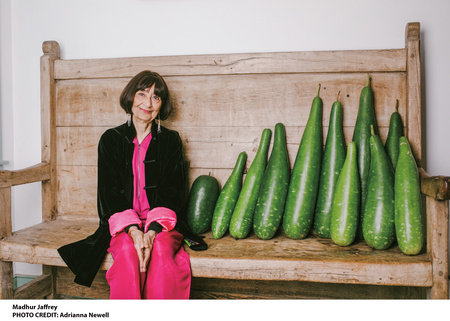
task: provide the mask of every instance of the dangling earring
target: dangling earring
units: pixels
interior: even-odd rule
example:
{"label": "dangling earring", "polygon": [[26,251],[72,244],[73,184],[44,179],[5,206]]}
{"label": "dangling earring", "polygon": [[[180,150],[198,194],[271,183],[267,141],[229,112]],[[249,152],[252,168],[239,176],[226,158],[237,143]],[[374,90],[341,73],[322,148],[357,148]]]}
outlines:
{"label": "dangling earring", "polygon": [[161,131],[160,116],[158,113],[158,120],[157,118],[158,123],[157,132],[160,133]]}
{"label": "dangling earring", "polygon": [[132,114],[130,114],[130,116],[128,120],[127,119],[127,124],[129,128],[131,126],[132,118]]}

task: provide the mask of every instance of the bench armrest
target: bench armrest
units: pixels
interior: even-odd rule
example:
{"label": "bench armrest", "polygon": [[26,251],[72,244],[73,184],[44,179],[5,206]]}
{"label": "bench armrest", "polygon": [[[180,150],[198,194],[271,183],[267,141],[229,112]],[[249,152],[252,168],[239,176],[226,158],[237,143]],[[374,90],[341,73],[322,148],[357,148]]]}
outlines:
{"label": "bench armrest", "polygon": [[45,181],[50,179],[50,163],[43,162],[36,165],[23,169],[11,171],[5,170],[0,171],[0,188],[10,187],[12,186],[19,185],[41,181]]}
{"label": "bench armrest", "polygon": [[421,182],[421,192],[426,195],[437,200],[442,201],[450,199],[450,177],[446,176],[431,176],[422,168],[420,168],[419,171]]}

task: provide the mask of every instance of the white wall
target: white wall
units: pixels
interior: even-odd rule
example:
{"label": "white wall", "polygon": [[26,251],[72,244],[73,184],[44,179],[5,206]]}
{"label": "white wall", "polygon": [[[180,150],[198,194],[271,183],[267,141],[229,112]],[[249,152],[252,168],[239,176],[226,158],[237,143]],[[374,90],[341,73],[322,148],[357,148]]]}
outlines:
{"label": "white wall", "polygon": [[[99,0],[1,0],[1,102],[4,157],[12,161],[8,168],[17,169],[40,162],[39,60],[42,41],[57,40],[61,47],[61,57],[65,59],[107,57],[217,53],[275,51],[395,48],[404,48],[404,30],[407,22],[419,21],[421,25],[423,67],[425,71],[423,80],[426,112],[426,142],[427,170],[432,174],[450,175],[450,149],[447,141],[450,136],[450,111],[447,94],[450,87],[450,43],[449,39],[450,23],[450,0],[378,0],[309,0],[305,1],[287,0]],[[22,217],[17,215],[14,220],[15,230],[40,220],[40,184],[31,184],[14,190],[14,208],[16,213],[27,213]]]}

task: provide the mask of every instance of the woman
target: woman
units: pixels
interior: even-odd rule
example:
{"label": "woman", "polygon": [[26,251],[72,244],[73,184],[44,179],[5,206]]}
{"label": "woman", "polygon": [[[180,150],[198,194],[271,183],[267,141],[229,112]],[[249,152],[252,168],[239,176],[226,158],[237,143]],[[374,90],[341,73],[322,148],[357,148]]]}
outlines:
{"label": "woman", "polygon": [[120,105],[130,117],[126,124],[107,130],[101,137],[98,148],[98,179],[97,200],[100,225],[96,232],[84,240],[63,246],[58,250],[61,256],[76,276],[75,282],[89,287],[102,262],[107,251],[111,253],[114,260],[112,267],[107,271],[106,277],[109,284],[111,298],[164,298],[168,299],[189,298],[190,283],[191,275],[188,255],[181,246],[184,234],[195,240],[192,244],[196,244],[198,249],[205,249],[206,244],[190,233],[182,217],[187,193],[187,186],[181,139],[177,133],[160,125],[160,120],[166,119],[172,110],[168,88],[163,78],[155,72],[143,71],[131,79],[124,89],[120,97]]}

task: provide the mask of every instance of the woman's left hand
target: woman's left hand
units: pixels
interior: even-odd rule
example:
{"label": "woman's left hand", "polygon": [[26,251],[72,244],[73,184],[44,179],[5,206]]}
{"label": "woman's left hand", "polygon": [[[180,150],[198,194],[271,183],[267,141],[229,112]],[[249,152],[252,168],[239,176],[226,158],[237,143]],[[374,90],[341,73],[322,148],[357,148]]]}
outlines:
{"label": "woman's left hand", "polygon": [[143,250],[144,255],[143,260],[143,264],[146,270],[149,260],[150,260],[151,252],[153,245],[154,240],[156,236],[156,232],[153,230],[149,230],[148,232],[144,233],[144,239],[143,237],[144,245],[144,252]]}

